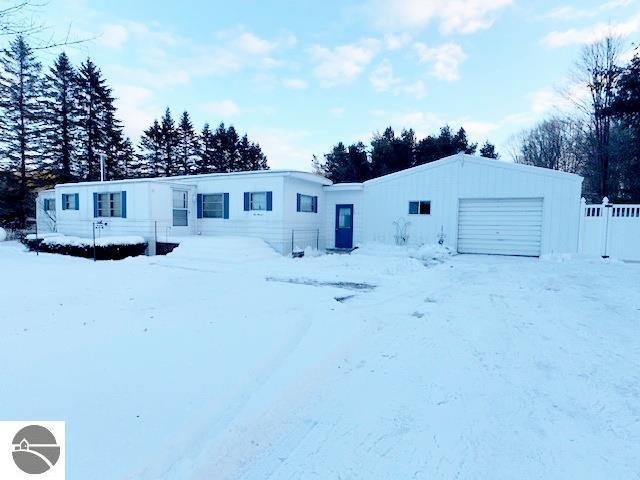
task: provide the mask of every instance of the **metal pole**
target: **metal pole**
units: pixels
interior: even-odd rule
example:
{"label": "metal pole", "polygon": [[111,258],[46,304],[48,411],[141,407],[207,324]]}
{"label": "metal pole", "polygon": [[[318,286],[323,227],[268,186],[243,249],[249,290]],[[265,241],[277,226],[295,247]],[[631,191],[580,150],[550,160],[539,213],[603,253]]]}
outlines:
{"label": "metal pole", "polygon": [[38,223],[36,218],[35,227],[35,239],[36,251],[36,255],[39,256],[39,251],[38,232]]}
{"label": "metal pole", "polygon": [[319,229],[317,229],[316,232],[316,250],[319,250]]}
{"label": "metal pole", "polygon": [[294,251],[294,232],[296,231],[292,230],[291,239],[291,241],[292,255]]}
{"label": "metal pole", "polygon": [[96,226],[94,221],[93,224],[93,257],[94,263],[96,260],[96,251],[95,234],[95,230]]}

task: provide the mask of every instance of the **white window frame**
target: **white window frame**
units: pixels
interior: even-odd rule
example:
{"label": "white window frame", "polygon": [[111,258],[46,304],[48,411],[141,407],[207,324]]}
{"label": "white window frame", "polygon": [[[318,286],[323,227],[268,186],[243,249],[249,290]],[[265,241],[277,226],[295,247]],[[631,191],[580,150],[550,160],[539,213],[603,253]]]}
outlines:
{"label": "white window frame", "polygon": [[78,205],[76,205],[76,194],[62,194],[62,209],[65,210],[78,210]]}
{"label": "white window frame", "polygon": [[[174,189],[172,192],[172,225],[175,227],[188,227],[189,223],[188,214],[188,200],[189,194],[187,190],[183,190]],[[183,224],[176,225],[176,212],[184,212],[186,224],[182,225]],[[176,194],[181,194],[182,198],[176,198]],[[177,207],[176,200],[178,200],[178,205]]]}
{"label": "white window frame", "polygon": [[[314,196],[302,194],[300,194],[300,212],[309,213],[315,213],[314,206]],[[305,209],[305,206],[303,202],[305,200],[309,201],[308,208],[309,209]]]}
{"label": "white window frame", "polygon": [[99,192],[97,195],[97,217],[115,217],[117,218],[122,217],[123,204],[122,206],[122,192]]}
{"label": "white window frame", "polygon": [[[409,214],[412,215],[431,215],[431,201],[429,200],[412,200],[414,201],[409,201]],[[412,203],[417,203],[418,208],[417,212],[411,212],[411,204],[414,204]],[[422,208],[421,208],[423,204],[427,205],[428,212],[422,213]]]}
{"label": "white window frame", "polygon": [[[268,195],[266,191],[261,191],[263,192],[250,192],[250,200],[249,207],[251,211],[267,211],[267,207],[268,207],[267,203],[267,199]],[[263,195],[264,197],[264,203],[263,208],[255,208],[254,201],[254,196],[256,196],[257,195]],[[257,205],[261,207],[263,205]]]}
{"label": "white window frame", "polygon": [[[224,218],[224,193],[213,193],[211,194],[202,194],[202,218]],[[219,206],[219,215],[217,210],[217,206]],[[208,210],[207,206],[211,207]]]}

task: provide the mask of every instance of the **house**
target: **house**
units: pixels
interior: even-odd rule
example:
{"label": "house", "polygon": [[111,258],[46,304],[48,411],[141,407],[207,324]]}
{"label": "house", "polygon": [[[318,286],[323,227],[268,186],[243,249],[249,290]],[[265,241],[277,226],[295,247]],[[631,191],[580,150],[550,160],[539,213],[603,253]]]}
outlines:
{"label": "house", "polygon": [[64,234],[90,237],[97,226],[97,235],[142,235],[150,241],[179,241],[180,237],[191,235],[228,235],[260,237],[283,254],[308,246],[323,248],[350,248],[364,242],[420,244],[440,242],[459,252],[535,256],[548,253],[577,252],[582,177],[572,174],[460,154],[360,183],[335,184],[323,177],[305,172],[282,170],[194,175],[175,177],[64,184],[39,194],[37,202],[38,227],[44,231],[53,219],[57,231]]}

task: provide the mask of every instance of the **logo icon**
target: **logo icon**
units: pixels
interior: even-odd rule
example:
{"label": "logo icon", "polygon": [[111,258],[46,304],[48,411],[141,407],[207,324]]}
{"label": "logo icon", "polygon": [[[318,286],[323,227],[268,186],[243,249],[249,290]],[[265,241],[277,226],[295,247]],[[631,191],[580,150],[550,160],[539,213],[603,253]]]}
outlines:
{"label": "logo icon", "polygon": [[47,472],[56,464],[60,457],[60,448],[53,434],[46,428],[39,425],[29,425],[18,431],[14,437],[12,443],[13,449],[12,454],[15,464],[23,471],[28,474],[41,474]]}

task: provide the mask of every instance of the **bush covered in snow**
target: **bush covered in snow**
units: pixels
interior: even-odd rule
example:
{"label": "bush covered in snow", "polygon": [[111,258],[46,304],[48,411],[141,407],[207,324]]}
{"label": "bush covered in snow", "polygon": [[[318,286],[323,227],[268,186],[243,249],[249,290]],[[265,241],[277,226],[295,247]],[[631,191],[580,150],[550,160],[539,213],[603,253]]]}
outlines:
{"label": "bush covered in snow", "polygon": [[0,242],[3,241],[5,241],[7,238],[7,233],[1,226],[0,229]]}
{"label": "bush covered in snow", "polygon": [[[29,235],[25,238],[24,242],[30,250],[38,250],[43,252],[82,257],[85,258],[93,258],[94,254],[94,246],[93,239],[83,238],[58,234],[46,234],[42,236]],[[135,236],[122,236],[118,237],[106,237],[95,239],[95,255],[97,260],[117,260],[132,256],[137,256],[145,254],[147,244],[143,237]]]}

